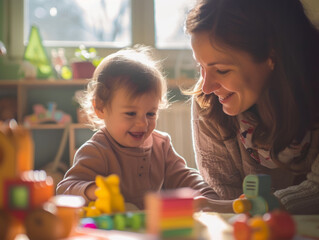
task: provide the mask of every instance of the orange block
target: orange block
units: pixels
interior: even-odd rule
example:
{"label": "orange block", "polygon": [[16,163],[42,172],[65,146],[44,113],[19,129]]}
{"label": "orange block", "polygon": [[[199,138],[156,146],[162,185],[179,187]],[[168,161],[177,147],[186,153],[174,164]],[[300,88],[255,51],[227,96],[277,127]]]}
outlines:
{"label": "orange block", "polygon": [[164,218],[168,218],[177,216],[181,217],[192,216],[194,212],[194,211],[193,207],[189,208],[179,209],[174,209],[168,210],[166,209],[161,212],[161,217]]}

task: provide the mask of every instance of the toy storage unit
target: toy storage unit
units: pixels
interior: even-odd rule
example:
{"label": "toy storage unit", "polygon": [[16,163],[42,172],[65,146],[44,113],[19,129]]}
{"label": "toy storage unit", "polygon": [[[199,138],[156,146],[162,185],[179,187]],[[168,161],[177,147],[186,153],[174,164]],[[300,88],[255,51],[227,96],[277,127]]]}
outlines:
{"label": "toy storage unit", "polygon": [[[88,80],[4,80],[0,80],[0,103],[4,99],[8,99],[15,103],[9,105],[4,101],[4,106],[0,107],[0,114],[5,111],[13,113],[7,115],[14,115],[18,123],[22,125],[25,117],[26,116],[33,114],[33,106],[36,104],[41,104],[47,109],[48,103],[53,102],[56,104],[56,109],[68,114],[72,117],[72,123],[68,124],[68,136],[61,160],[68,165],[72,163],[73,157],[76,150],[87,140],[92,136],[93,131],[81,123],[77,122],[77,105],[75,104],[74,97],[76,91],[85,89]],[[35,151],[34,168],[38,170],[54,160],[60,146],[66,124],[53,123],[46,123],[32,124],[30,127],[34,141]],[[17,109],[11,109],[15,107]]]}

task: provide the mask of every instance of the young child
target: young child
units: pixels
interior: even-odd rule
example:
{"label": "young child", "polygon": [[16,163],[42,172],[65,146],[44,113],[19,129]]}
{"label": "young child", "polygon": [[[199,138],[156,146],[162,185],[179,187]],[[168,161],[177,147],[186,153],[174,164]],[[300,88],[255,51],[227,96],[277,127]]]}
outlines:
{"label": "young child", "polygon": [[96,188],[95,181],[96,175],[107,176],[111,174],[117,174],[120,178],[120,188],[126,202],[135,205],[140,209],[144,209],[144,194],[150,191],[158,191],[162,189],[174,189],[184,187],[190,187],[198,191],[202,196],[216,198],[216,194],[202,179],[197,170],[188,168],[185,161],[174,149],[169,134],[155,130],[159,109],[167,106],[166,91],[166,83],[156,63],[150,56],[150,49],[145,47],[121,50],[106,57],[96,69],[86,92],[85,97],[81,103],[82,107],[86,110],[95,128],[99,129],[75,154],[74,163],[57,187],[57,194],[65,194],[80,195],[84,197],[87,202],[96,200],[95,192]]}

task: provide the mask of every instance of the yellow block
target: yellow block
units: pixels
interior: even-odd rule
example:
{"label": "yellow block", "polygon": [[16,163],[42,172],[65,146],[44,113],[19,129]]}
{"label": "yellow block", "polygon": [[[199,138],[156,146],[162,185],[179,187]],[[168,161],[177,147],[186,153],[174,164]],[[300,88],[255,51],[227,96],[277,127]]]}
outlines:
{"label": "yellow block", "polygon": [[160,222],[160,228],[163,229],[171,229],[182,228],[186,228],[193,227],[194,225],[194,221],[193,217],[176,217],[174,218],[169,218],[161,219]]}

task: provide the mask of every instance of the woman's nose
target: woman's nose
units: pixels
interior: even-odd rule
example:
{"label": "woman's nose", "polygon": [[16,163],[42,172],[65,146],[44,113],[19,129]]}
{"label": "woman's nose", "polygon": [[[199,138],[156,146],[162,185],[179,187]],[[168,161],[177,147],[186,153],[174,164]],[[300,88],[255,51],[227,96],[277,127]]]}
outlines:
{"label": "woman's nose", "polygon": [[205,74],[203,77],[203,82],[202,89],[203,93],[207,94],[211,94],[213,91],[217,90],[222,86],[216,81],[215,81],[213,77],[208,75],[209,74]]}

